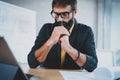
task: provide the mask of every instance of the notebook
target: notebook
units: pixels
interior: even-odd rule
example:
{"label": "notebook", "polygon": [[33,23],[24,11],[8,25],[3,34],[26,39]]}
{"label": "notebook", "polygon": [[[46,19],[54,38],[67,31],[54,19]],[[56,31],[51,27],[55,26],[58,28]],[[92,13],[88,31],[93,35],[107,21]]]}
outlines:
{"label": "notebook", "polygon": [[3,37],[0,37],[0,80],[40,80],[40,78],[38,77],[33,76],[28,74],[27,75],[24,73],[23,72],[19,65],[12,52],[9,47],[9,46],[6,41]]}
{"label": "notebook", "polygon": [[95,79],[100,80],[120,80],[120,67],[118,66],[115,66],[111,67],[107,68],[109,67],[101,67],[97,68],[94,72]]}
{"label": "notebook", "polygon": [[60,71],[60,74],[63,76],[64,80],[120,80],[120,67],[116,67],[118,66],[114,67],[108,67],[110,68],[106,67],[102,67],[96,68],[93,72],[81,71],[83,72],[79,71]]}

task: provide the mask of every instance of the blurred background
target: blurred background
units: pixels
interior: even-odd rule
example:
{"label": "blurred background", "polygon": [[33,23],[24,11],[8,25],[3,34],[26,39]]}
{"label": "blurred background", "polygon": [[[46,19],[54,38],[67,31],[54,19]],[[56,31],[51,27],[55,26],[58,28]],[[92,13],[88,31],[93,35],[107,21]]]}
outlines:
{"label": "blurred background", "polygon": [[[51,6],[52,0],[1,0],[0,3],[0,36],[1,36],[5,37],[11,49],[19,63],[27,63],[27,55],[29,52],[39,31],[44,23],[49,23],[54,22],[54,20],[50,14],[51,10],[52,10]],[[120,66],[120,44],[119,42],[120,38],[119,33],[120,35],[120,15],[119,17],[120,11],[120,0],[78,0],[78,12],[76,16],[75,16],[78,22],[81,23],[89,25],[92,29],[94,33],[94,36],[96,45],[96,49],[99,61],[99,66]]]}

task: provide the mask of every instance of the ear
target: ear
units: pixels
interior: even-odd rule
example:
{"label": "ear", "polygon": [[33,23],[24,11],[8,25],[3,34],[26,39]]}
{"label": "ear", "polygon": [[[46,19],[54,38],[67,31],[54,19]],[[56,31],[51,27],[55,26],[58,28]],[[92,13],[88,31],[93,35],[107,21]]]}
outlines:
{"label": "ear", "polygon": [[75,14],[77,14],[77,8],[75,11]]}
{"label": "ear", "polygon": [[74,17],[77,13],[77,10],[74,11]]}

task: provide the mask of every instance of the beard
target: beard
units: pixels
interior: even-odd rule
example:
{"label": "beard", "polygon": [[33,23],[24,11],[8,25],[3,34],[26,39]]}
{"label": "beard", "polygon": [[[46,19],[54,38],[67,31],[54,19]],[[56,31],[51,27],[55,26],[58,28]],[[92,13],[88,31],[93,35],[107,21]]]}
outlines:
{"label": "beard", "polygon": [[64,26],[68,31],[70,29],[73,23],[73,19],[71,19],[67,22],[63,21],[58,21],[58,22],[55,20],[54,26]]}

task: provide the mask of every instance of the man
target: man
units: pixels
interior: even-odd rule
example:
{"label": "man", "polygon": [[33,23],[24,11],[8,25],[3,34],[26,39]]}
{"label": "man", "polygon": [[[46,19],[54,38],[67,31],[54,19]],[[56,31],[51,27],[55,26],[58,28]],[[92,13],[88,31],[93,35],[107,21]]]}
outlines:
{"label": "man", "polygon": [[92,31],[90,27],[86,25],[78,23],[77,22],[74,17],[76,15],[77,11],[77,1],[75,0],[53,0],[52,5],[52,9],[51,14],[55,20],[55,23],[48,23],[44,25],[43,26],[40,31],[36,39],[35,44],[32,48],[28,56],[28,62],[30,67],[34,68],[40,65],[46,68],[52,68],[57,69],[55,68],[64,69],[85,69],[90,72],[94,70],[97,66],[97,62],[98,62],[95,49],[94,36]]}

